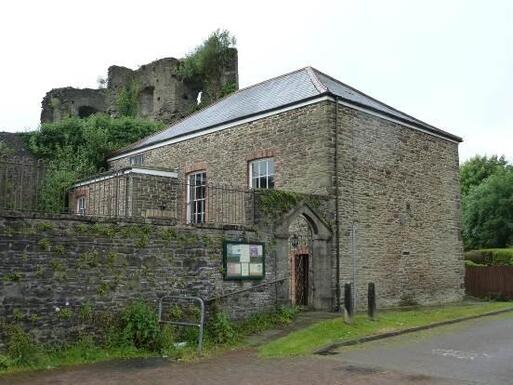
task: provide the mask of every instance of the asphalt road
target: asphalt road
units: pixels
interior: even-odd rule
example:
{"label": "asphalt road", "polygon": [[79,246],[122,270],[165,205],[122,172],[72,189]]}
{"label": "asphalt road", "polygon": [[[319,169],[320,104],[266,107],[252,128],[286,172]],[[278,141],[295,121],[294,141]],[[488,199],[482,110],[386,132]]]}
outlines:
{"label": "asphalt road", "polygon": [[361,345],[354,348],[340,348],[337,355],[330,356],[334,359],[347,363],[428,376],[458,380],[465,384],[508,385],[513,385],[513,313],[507,313],[500,316],[482,318],[413,334],[405,335]]}

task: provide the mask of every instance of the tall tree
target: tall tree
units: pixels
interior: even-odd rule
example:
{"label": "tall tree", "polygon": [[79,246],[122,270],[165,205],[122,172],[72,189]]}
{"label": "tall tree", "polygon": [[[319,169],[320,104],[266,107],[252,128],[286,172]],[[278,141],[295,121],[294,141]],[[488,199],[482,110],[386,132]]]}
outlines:
{"label": "tall tree", "polygon": [[513,241],[513,170],[508,166],[501,171],[497,171],[488,177],[477,186],[470,188],[469,192],[463,197],[463,234],[466,249],[481,248],[499,248],[510,246]]}
{"label": "tall tree", "polygon": [[511,169],[512,167],[506,160],[504,156],[500,156],[494,155],[490,157],[476,155],[476,156],[464,162],[460,169],[460,181],[462,196],[466,196],[472,188],[479,185],[490,176],[507,169]]}

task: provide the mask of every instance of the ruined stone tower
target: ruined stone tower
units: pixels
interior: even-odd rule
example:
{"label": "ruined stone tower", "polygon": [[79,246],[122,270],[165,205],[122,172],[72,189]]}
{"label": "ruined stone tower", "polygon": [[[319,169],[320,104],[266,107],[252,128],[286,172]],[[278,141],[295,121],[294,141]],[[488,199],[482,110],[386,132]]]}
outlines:
{"label": "ruined stone tower", "polygon": [[[204,91],[205,85],[205,80],[192,82],[182,79],[179,74],[180,59],[170,58],[165,58],[143,65],[136,70],[118,66],[110,66],[108,72],[107,87],[98,89],[79,89],[71,87],[58,88],[50,90],[45,96],[42,101],[41,123],[54,122],[70,116],[86,117],[97,112],[103,112],[113,116],[118,116],[117,103],[119,94],[133,82],[137,87],[137,116],[170,123],[187,115],[196,107],[198,91]],[[221,78],[217,83],[221,89],[227,86],[231,86],[238,90],[238,67],[237,50],[233,47],[230,51],[230,59],[227,66],[223,68]]]}

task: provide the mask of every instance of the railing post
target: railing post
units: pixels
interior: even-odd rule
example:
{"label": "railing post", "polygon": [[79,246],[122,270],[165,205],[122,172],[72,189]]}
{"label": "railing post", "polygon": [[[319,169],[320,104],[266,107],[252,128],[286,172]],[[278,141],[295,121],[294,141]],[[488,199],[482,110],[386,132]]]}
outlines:
{"label": "railing post", "polygon": [[349,282],[344,285],[344,319],[346,323],[350,324],[352,323],[353,313],[353,306],[352,295],[351,290],[352,292],[352,286]]}
{"label": "railing post", "polygon": [[374,321],[375,320],[376,306],[375,283],[371,282],[369,283],[368,284],[368,318]]}

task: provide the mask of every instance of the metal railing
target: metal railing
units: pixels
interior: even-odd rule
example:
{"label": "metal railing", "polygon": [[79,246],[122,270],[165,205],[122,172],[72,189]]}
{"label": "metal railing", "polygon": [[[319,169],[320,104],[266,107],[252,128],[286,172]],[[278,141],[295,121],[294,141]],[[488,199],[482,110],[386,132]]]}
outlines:
{"label": "metal railing", "polygon": [[20,157],[0,157],[0,208],[15,210],[30,210],[32,211],[40,209],[41,203],[41,186],[45,173],[45,166],[43,161]]}
{"label": "metal railing", "polygon": [[160,176],[153,174],[129,173],[130,168],[101,173],[77,182],[69,189],[56,191],[45,178],[45,164],[41,161],[16,158],[0,158],[0,209],[9,210],[70,214],[90,217],[170,219],[182,224],[195,225],[221,224],[226,225],[244,225],[252,222],[254,214],[254,197],[252,191],[225,185],[206,183],[196,187],[182,182],[177,178]]}
{"label": "metal railing", "polygon": [[181,190],[179,195],[184,203],[179,219],[183,223],[195,225],[208,224],[225,224],[240,225],[248,223],[252,221],[253,200],[252,191],[248,190],[240,189],[230,186],[225,186],[208,183],[200,187],[202,191],[201,197],[198,201],[190,189],[199,187],[186,184],[180,186]]}
{"label": "metal railing", "polygon": [[[204,301],[200,297],[188,296],[175,296],[167,295],[169,296],[164,296],[159,299],[158,312],[158,319],[159,323],[169,324],[178,326],[189,327],[197,327],[199,331],[198,336],[198,353],[201,353],[203,344],[204,325],[205,315],[205,306]],[[199,306],[199,320],[196,322],[192,320],[175,320],[169,319],[169,313],[167,317],[165,311],[164,313],[165,300],[172,300],[168,305],[177,305],[182,302],[196,302]]]}

